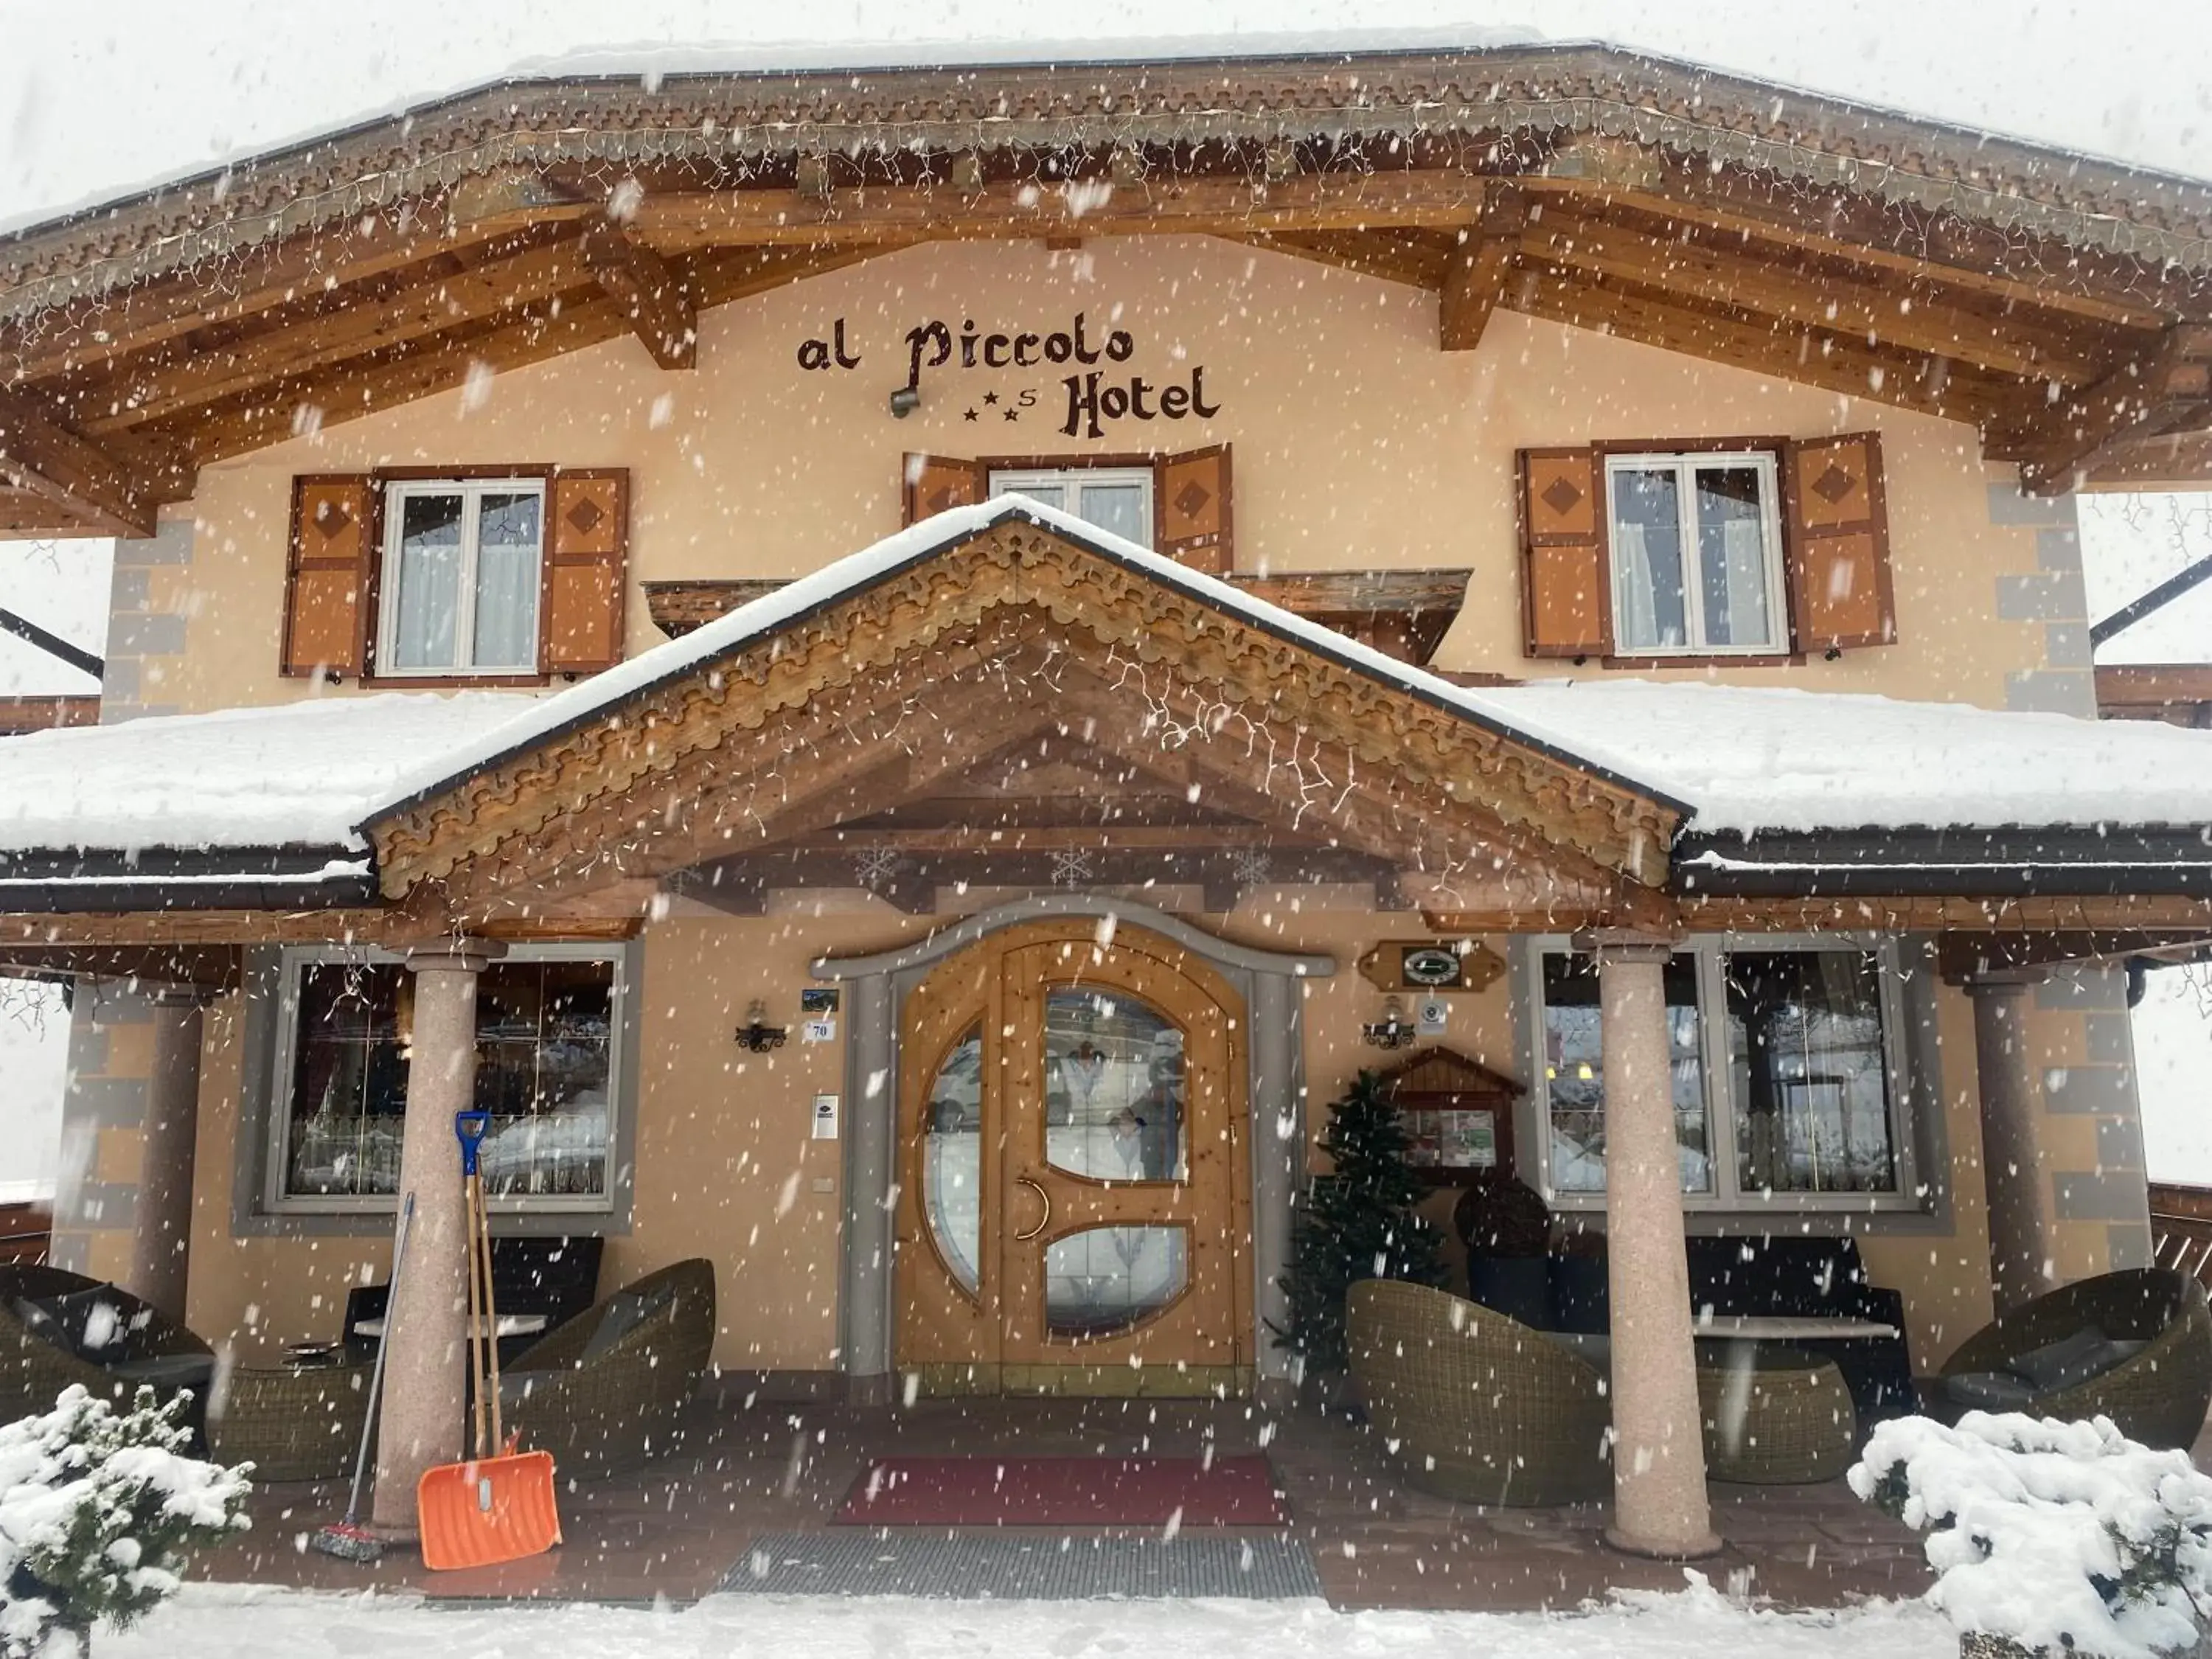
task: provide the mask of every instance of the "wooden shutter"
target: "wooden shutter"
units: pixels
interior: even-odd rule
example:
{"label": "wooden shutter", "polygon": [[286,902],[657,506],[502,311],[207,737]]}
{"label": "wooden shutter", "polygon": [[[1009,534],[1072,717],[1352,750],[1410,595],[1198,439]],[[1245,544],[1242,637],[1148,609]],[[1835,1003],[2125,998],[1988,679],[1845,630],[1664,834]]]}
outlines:
{"label": "wooden shutter", "polygon": [[1606,564],[1605,509],[1599,457],[1592,448],[1530,449],[1517,452],[1518,514],[1523,565],[1525,653],[1533,658],[1603,656],[1610,653],[1610,591]]}
{"label": "wooden shutter", "polygon": [[979,503],[988,496],[988,471],[975,460],[909,452],[903,458],[902,484],[902,524],[908,526],[953,507]]}
{"label": "wooden shutter", "polygon": [[374,558],[377,495],[374,479],[367,475],[317,475],[295,477],[293,496],[280,673],[288,676],[361,674],[365,669],[368,610]]}
{"label": "wooden shutter", "polygon": [[543,669],[549,673],[582,674],[599,672],[622,661],[624,654],[629,479],[625,469],[561,471],[550,480],[541,599]]}
{"label": "wooden shutter", "polygon": [[1154,463],[1156,545],[1158,551],[1204,573],[1225,577],[1234,569],[1231,448],[1224,444],[1162,458]]}
{"label": "wooden shutter", "polygon": [[1796,649],[1808,653],[1895,642],[1897,634],[1879,435],[1871,432],[1791,443],[1784,453],[1784,515],[1791,606]]}

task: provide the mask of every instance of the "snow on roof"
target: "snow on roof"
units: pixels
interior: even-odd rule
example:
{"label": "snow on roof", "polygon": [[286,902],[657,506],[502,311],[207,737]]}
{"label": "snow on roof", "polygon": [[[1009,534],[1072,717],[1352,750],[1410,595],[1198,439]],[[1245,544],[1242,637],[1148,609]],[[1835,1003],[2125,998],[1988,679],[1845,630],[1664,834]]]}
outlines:
{"label": "snow on roof", "polygon": [[483,726],[508,720],[531,699],[516,694],[473,692],[447,696],[392,694],[141,720],[117,726],[52,731],[0,740],[0,850],[363,847],[356,826],[391,793],[392,782],[424,754],[452,748]]}
{"label": "snow on roof", "polygon": [[1547,731],[1553,741],[1599,763],[1643,777],[1696,807],[1690,828],[1702,833],[1906,828],[2196,825],[2212,823],[2212,734],[2148,721],[2101,722],[2070,717],[1790,689],[1613,680],[1543,683],[1486,692],[1510,718]]}
{"label": "snow on roof", "polygon": [[1007,520],[1025,520],[1493,730],[1685,812],[1686,828],[1700,832],[2212,824],[2212,735],[2147,722],[2113,722],[1790,690],[1627,680],[1542,682],[1522,687],[1462,688],[1038,502],[1010,495],[935,516],[550,697],[510,693],[385,694],[52,732],[0,742],[0,849],[304,847],[361,848],[362,825],[566,732],[613,716],[633,697],[769,636],[818,610]]}

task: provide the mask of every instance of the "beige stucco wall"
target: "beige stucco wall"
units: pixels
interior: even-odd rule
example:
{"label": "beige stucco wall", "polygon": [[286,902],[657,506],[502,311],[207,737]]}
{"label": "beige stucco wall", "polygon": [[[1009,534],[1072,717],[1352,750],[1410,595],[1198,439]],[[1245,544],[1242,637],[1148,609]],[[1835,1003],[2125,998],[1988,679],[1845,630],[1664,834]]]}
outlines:
{"label": "beige stucco wall", "polygon": [[[1734,671],[1742,679],[2005,705],[2006,674],[2035,671],[2047,655],[2041,620],[1998,618],[1996,582],[2039,573],[2035,528],[1991,522],[1987,468],[1970,428],[1501,311],[1475,353],[1439,352],[1433,295],[1304,261],[1198,238],[1094,241],[1075,253],[1026,244],[942,244],[908,251],[706,313],[696,372],[659,372],[634,340],[617,341],[204,469],[188,559],[151,564],[133,604],[181,623],[159,630],[176,654],[144,661],[142,702],[188,709],[287,700],[319,689],[276,675],[290,478],[301,471],[509,462],[629,466],[635,483],[632,579],[799,575],[897,528],[901,453],[1081,455],[1234,444],[1237,558],[1247,571],[1473,567],[1468,606],[1437,660],[1443,667],[1560,672],[1522,659],[1512,477],[1516,447],[1606,440],[1814,434],[1875,428],[1883,433],[1900,643],[1791,667]],[[1200,367],[1216,418],[1120,422],[1097,440],[1061,436],[1060,370],[927,370],[920,412],[895,421],[885,398],[907,377],[905,331],[932,318],[1006,331],[1067,329],[1079,311],[1093,343],[1120,326],[1136,343],[1125,371],[1182,385]],[[796,362],[801,342],[830,336],[840,318],[860,368],[806,372]],[[634,653],[659,641],[634,586],[628,631]]]}

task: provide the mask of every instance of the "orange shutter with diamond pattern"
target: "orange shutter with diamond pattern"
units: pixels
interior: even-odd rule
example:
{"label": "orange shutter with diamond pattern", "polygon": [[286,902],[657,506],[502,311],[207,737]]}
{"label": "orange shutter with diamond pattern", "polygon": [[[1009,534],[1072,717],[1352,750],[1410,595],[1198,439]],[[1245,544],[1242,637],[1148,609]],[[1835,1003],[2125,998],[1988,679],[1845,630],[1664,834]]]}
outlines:
{"label": "orange shutter with diamond pattern", "polygon": [[978,503],[986,498],[988,489],[988,470],[979,462],[957,458],[908,452],[902,459],[902,524],[909,526],[948,509]]}
{"label": "orange shutter with diamond pattern", "polygon": [[279,672],[285,676],[360,674],[364,669],[367,613],[374,549],[375,489],[368,475],[301,476],[295,480],[288,557],[286,609]]}
{"label": "orange shutter with diamond pattern", "polygon": [[1231,459],[1230,446],[1221,445],[1159,459],[1155,464],[1156,546],[1158,551],[1206,574],[1226,577],[1234,568]]}
{"label": "orange shutter with diamond pattern", "polygon": [[543,574],[543,670],[549,673],[580,674],[599,672],[621,661],[624,655],[629,478],[626,469],[566,471],[556,473],[550,483],[547,538]]}
{"label": "orange shutter with diamond pattern", "polygon": [[1784,456],[1785,522],[1789,576],[1796,650],[1809,653],[1896,642],[1897,630],[1879,435],[1864,433],[1790,443]]}
{"label": "orange shutter with diamond pattern", "polygon": [[1610,602],[1599,464],[1593,449],[1529,449],[1518,452],[1518,514],[1522,548],[1526,654],[1533,658],[1603,656],[1610,651]]}

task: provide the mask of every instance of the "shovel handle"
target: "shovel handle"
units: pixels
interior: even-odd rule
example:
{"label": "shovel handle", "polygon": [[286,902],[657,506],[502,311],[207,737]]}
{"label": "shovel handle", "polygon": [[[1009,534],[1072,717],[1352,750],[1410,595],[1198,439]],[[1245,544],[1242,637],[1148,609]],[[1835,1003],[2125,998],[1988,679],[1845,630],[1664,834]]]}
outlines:
{"label": "shovel handle", "polygon": [[454,1130],[462,1151],[464,1176],[471,1178],[478,1173],[478,1155],[481,1144],[489,1133],[491,1115],[488,1110],[479,1109],[459,1111],[455,1114]]}

